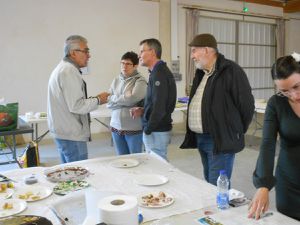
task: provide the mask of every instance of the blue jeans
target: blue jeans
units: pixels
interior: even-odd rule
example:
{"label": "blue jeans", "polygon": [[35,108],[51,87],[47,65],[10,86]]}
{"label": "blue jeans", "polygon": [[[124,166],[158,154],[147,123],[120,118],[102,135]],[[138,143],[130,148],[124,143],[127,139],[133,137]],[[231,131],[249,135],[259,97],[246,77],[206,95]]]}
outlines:
{"label": "blue jeans", "polygon": [[112,132],[112,136],[114,145],[116,149],[116,153],[119,155],[131,154],[136,153],[141,153],[142,151],[142,147],[143,143],[142,138],[142,133],[133,135],[119,135],[118,133],[114,132]]}
{"label": "blue jeans", "polygon": [[206,181],[214,185],[216,185],[217,179],[219,175],[219,171],[222,170],[226,170],[227,176],[230,180],[232,172],[235,155],[234,153],[228,153],[224,154],[222,153],[218,154],[214,154],[213,152],[214,146],[214,142],[212,138],[209,134],[196,134],[197,140],[197,144],[198,148],[201,158],[203,166],[204,172],[204,176]]}
{"label": "blue jeans", "polygon": [[66,163],[75,161],[84,160],[88,158],[87,143],[84,141],[79,141],[65,140],[56,138],[54,139],[57,147],[60,154],[61,159],[62,163]]}
{"label": "blue jeans", "polygon": [[146,152],[151,152],[151,151],[157,154],[166,160],[167,160],[167,149],[169,142],[170,144],[171,136],[171,131],[166,131],[168,132],[153,132],[149,135],[145,135],[147,134],[143,133],[143,140],[145,147]]}

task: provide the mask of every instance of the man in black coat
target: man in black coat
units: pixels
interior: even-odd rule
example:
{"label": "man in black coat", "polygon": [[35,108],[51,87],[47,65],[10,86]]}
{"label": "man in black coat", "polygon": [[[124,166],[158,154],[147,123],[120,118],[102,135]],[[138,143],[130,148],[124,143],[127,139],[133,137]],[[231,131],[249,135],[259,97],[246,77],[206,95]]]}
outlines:
{"label": "man in black coat", "polygon": [[253,117],[255,107],[250,85],[247,76],[241,67],[233,61],[226,59],[223,55],[218,52],[216,39],[210,34],[200,34],[195,37],[189,45],[191,48],[191,57],[194,61],[197,69],[192,85],[188,107],[187,126],[186,136],[181,148],[198,148],[204,169],[204,176],[207,182],[216,185],[220,170],[226,170],[229,179],[231,177],[235,154],[244,148],[244,136]]}

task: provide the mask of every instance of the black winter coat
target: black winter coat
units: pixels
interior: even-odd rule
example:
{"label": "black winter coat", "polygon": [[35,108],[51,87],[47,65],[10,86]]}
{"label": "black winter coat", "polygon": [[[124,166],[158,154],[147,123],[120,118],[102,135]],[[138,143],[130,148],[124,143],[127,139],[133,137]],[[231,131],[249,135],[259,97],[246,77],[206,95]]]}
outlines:
{"label": "black winter coat", "polygon": [[[217,59],[214,73],[208,80],[203,94],[202,103],[202,115],[203,132],[211,135],[214,141],[214,154],[223,153],[236,153],[242,150],[245,145],[244,136],[253,117],[255,107],[250,85],[247,76],[241,67],[233,61],[226,59],[223,55],[219,53]],[[180,148],[197,148],[196,136],[194,132],[189,129],[187,118],[186,128],[187,130],[184,141]],[[193,82],[190,95],[189,105],[204,75],[204,71],[197,69]]]}

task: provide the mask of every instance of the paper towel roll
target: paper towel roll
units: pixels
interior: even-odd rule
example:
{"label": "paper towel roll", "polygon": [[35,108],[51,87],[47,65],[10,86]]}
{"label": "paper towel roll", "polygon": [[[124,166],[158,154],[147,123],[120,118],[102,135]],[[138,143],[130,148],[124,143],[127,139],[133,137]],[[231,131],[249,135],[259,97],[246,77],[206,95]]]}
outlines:
{"label": "paper towel roll", "polygon": [[93,188],[89,188],[85,190],[85,197],[86,207],[87,217],[93,218],[97,223],[102,222],[98,220],[99,216],[99,211],[97,207],[98,204],[103,198],[114,195],[122,195],[123,193],[115,191],[108,191],[98,190]]}
{"label": "paper towel roll", "polygon": [[113,196],[106,197],[99,201],[98,205],[99,215],[99,221],[103,222],[109,225],[138,225],[138,208],[137,199],[135,196],[123,195],[111,195]]}

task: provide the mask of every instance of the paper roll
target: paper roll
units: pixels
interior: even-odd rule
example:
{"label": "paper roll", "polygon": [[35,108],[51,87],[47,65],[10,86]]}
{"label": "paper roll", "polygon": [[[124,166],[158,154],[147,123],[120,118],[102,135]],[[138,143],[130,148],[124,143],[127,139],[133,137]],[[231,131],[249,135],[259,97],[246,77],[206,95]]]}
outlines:
{"label": "paper roll", "polygon": [[121,195],[111,195],[113,196],[106,197],[101,200],[98,204],[99,216],[99,221],[103,222],[109,225],[138,225],[138,208],[137,199],[135,196]]}
{"label": "paper roll", "polygon": [[98,221],[99,215],[99,211],[97,208],[98,203],[104,198],[110,196],[115,195],[119,195],[124,194],[119,192],[113,191],[108,191],[98,190],[91,188],[89,188],[85,190],[85,197],[86,207],[87,217],[93,218],[98,223],[102,221]]}

